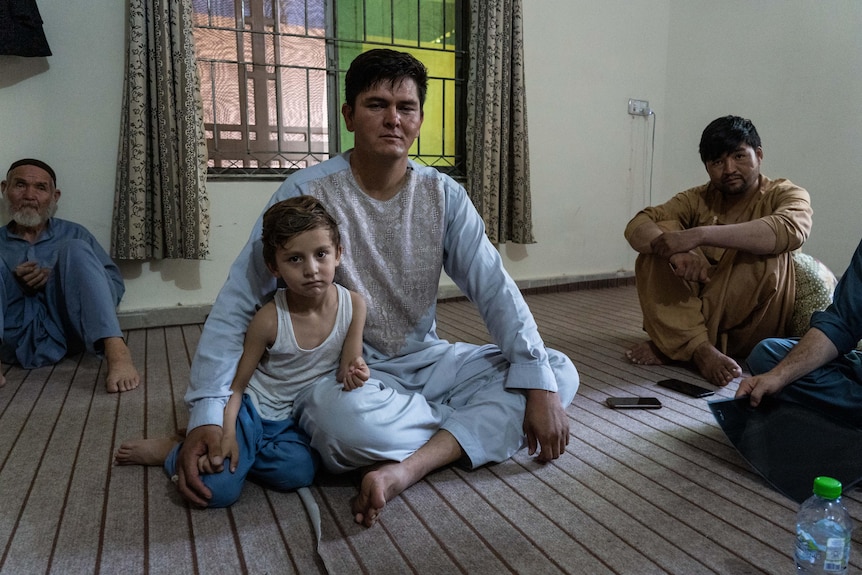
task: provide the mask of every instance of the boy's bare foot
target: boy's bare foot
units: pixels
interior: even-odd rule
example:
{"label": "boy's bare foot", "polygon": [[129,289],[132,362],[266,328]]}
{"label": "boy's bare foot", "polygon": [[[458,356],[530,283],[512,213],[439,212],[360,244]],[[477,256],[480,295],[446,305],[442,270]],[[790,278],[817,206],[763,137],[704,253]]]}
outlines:
{"label": "boy's bare foot", "polygon": [[103,339],[105,357],[107,362],[106,389],[108,393],[113,393],[132,390],[139,386],[140,380],[139,374],[132,361],[131,354],[122,337],[111,337]]}
{"label": "boy's bare foot", "polygon": [[172,438],[155,438],[153,439],[146,439],[132,440],[122,443],[115,455],[115,462],[119,465],[138,465],[161,466],[164,462],[171,450],[178,442]]}
{"label": "boy's bare foot", "polygon": [[352,508],[355,522],[370,528],[376,522],[380,513],[387,502],[402,492],[413,483],[403,463],[395,462],[385,462],[374,466],[364,474],[360,488],[360,493],[352,502]]}
{"label": "boy's bare foot", "polygon": [[634,346],[626,351],[625,355],[632,363],[640,365],[663,365],[669,362],[669,358],[662,354],[652,341],[648,340]]}
{"label": "boy's bare foot", "polygon": [[710,343],[706,342],[698,347],[695,351],[692,358],[693,361],[703,377],[712,384],[718,386],[725,386],[734,379],[742,375],[742,370],[736,361],[722,353]]}

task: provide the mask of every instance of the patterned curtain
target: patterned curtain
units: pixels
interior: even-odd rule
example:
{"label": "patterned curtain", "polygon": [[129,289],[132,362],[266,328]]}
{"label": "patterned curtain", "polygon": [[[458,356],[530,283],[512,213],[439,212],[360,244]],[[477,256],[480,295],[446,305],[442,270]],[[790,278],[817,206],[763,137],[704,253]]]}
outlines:
{"label": "patterned curtain", "polygon": [[527,134],[527,117],[523,59],[522,0],[482,0],[471,2],[470,63],[467,90],[467,188],[486,225],[488,238],[495,243],[515,242],[524,244],[533,243]]}
{"label": "patterned curtain", "polygon": [[125,80],[111,250],[115,259],[205,259],[208,255],[209,205],[205,187],[207,159],[199,84],[194,56],[191,3],[184,0],[129,0],[127,69]]}

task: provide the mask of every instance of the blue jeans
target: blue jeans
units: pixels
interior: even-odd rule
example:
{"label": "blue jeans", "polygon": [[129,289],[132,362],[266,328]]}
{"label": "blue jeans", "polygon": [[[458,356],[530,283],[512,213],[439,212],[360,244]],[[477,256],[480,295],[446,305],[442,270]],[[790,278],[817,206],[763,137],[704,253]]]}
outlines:
{"label": "blue jeans", "polygon": [[[227,507],[239,500],[246,477],[265,487],[280,491],[291,491],[311,484],[315,475],[319,458],[310,446],[310,440],[292,419],[273,421],[261,419],[248,395],[244,395],[237,418],[236,433],[240,456],[237,469],[231,473],[229,460],[225,459],[223,472],[201,476],[202,482],[213,492],[208,507]],[[176,474],[178,453],[182,444],[177,444],[165,460],[164,468],[170,478]]]}
{"label": "blue jeans", "polygon": [[[812,407],[822,412],[839,418],[857,427],[862,427],[862,382],[859,378],[860,353],[852,351],[839,357],[786,386],[777,396],[785,400]],[[754,348],[747,360],[750,372],[754,375],[765,373],[780,362],[799,341],[794,339],[771,338],[762,341]]]}

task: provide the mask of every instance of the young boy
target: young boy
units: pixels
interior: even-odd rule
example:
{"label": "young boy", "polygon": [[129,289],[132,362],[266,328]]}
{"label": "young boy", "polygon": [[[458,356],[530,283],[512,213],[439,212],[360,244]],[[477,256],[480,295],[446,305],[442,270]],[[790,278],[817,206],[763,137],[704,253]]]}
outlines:
{"label": "young boy", "polygon": [[[369,379],[370,371],[362,357],[362,338],[367,308],[362,297],[333,282],[336,269],[340,263],[342,250],[337,224],[318,201],[310,196],[300,196],[274,204],[264,213],[262,238],[264,261],[271,272],[286,285],[254,315],[246,333],[243,350],[231,387],[232,394],[225,406],[221,450],[229,465],[212,466],[205,455],[199,459],[198,467],[211,494],[208,507],[227,507],[239,498],[246,475],[267,487],[283,491],[292,490],[311,484],[319,458],[309,445],[309,439],[295,422],[293,404],[314,385],[333,385],[333,371],[346,392],[361,386]],[[176,473],[176,458],[181,444],[172,439],[161,438],[123,442],[115,456],[117,464],[163,465],[172,479]]]}

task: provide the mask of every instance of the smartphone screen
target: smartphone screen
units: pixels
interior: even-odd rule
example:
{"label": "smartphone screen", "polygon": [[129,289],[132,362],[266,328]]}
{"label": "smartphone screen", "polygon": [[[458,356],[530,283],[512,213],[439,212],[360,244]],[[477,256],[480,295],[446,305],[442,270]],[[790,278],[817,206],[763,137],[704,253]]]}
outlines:
{"label": "smartphone screen", "polygon": [[715,394],[712,390],[679,380],[675,379],[665,379],[657,383],[657,385],[674,390],[694,398],[699,398]]}
{"label": "smartphone screen", "polygon": [[662,405],[658,399],[654,397],[608,397],[606,400],[606,404],[612,408],[634,408],[657,409],[662,407]]}

